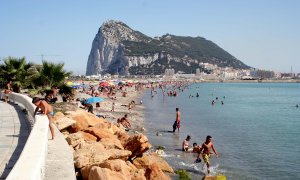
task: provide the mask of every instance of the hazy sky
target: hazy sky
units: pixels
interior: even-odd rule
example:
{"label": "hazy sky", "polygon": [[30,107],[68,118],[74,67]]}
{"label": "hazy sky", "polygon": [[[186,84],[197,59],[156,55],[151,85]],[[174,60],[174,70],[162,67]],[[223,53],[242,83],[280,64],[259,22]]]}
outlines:
{"label": "hazy sky", "polygon": [[25,56],[29,62],[41,63],[41,54],[45,54],[44,59],[56,62],[64,62],[67,70],[71,70],[76,74],[85,74],[87,60],[91,49],[92,42],[101,24],[110,19],[122,21],[132,28],[152,37],[168,33],[176,35],[189,36],[200,36],[212,41],[249,66],[265,69],[290,73],[292,65],[294,72],[300,72],[300,1],[296,0],[186,0],[90,0],[83,1],[59,0],[44,1],[38,0],[26,0],[22,1],[12,0],[7,1],[3,0],[0,3],[0,59],[9,56],[20,57]]}

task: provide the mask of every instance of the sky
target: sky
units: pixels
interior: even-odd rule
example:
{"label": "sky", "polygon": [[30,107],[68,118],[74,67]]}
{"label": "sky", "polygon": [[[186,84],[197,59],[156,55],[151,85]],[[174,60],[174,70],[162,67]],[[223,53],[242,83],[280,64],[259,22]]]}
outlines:
{"label": "sky", "polygon": [[300,73],[300,1],[296,0],[197,0],[88,0],[63,0],[53,0],[49,1],[33,0],[22,1],[18,0],[1,0],[0,5],[0,61],[9,56],[18,57],[26,57],[27,62],[41,63],[43,53],[43,59],[54,62],[64,62],[66,69],[76,74],[85,74],[88,57],[92,46],[92,42],[102,23],[109,20],[117,20],[123,22],[133,29],[141,32],[151,37],[161,36],[167,33],[182,36],[200,36],[212,41],[241,61],[252,67],[279,72],[289,72]]}

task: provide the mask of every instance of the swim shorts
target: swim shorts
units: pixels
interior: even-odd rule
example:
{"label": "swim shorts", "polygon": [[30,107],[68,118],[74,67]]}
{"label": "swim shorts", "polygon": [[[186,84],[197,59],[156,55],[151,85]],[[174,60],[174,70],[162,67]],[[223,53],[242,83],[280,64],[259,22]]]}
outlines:
{"label": "swim shorts", "polygon": [[180,128],[180,121],[178,121],[177,124],[177,128]]}
{"label": "swim shorts", "polygon": [[202,156],[204,163],[210,163],[209,159],[210,161],[210,155],[208,154],[202,154]]}

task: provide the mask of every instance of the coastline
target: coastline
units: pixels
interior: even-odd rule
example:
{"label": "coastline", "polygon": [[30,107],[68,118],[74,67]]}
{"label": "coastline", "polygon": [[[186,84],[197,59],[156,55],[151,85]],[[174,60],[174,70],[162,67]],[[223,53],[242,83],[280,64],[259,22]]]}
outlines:
{"label": "coastline", "polygon": [[[129,112],[128,107],[122,105],[128,104],[132,101],[139,102],[144,90],[136,92],[134,87],[129,87],[125,89],[127,96],[123,97],[119,91],[116,95],[117,100],[114,100],[104,94],[101,97],[105,99],[101,104],[98,110],[94,109],[94,114],[86,112],[80,108],[74,107],[75,104],[69,106],[70,110],[64,108],[64,112],[59,111],[54,115],[53,120],[57,127],[65,137],[74,155],[74,162],[77,179],[88,179],[92,180],[97,179],[139,179],[143,180],[166,179],[175,176],[173,168],[161,157],[150,149],[152,146],[144,132],[143,124],[144,120],[144,108],[142,104],[138,104]],[[117,123],[117,118],[123,116],[128,113],[130,122],[133,127],[127,132],[121,124],[121,128]],[[111,106],[113,101],[115,101],[115,112],[111,112]],[[96,117],[100,114],[108,117],[102,118]]]}
{"label": "coastline", "polygon": [[[105,101],[100,103],[100,107],[99,110],[95,109],[94,112],[95,114],[99,114],[104,116],[106,120],[108,120],[112,122],[117,123],[117,119],[124,116],[126,114],[128,114],[129,120],[132,126],[134,131],[142,131],[144,126],[145,117],[144,116],[144,108],[143,104],[140,104],[141,99],[144,93],[144,90],[136,91],[135,91],[134,87],[127,87],[126,92],[127,92],[127,96],[125,97],[121,96],[119,91],[116,95],[117,100],[113,100],[105,95],[100,95],[101,98],[105,99]],[[123,105],[128,105],[131,101],[135,101],[136,105],[132,108],[130,112],[129,113],[128,107]],[[115,111],[113,112],[111,111],[113,102],[115,102]]]}

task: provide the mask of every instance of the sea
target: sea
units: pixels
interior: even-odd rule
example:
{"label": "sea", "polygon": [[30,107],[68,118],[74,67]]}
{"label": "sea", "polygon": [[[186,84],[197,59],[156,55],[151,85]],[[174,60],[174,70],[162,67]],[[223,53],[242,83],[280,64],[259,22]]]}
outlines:
{"label": "sea", "polygon": [[[196,153],[181,152],[182,143],[187,135],[191,135],[190,146],[195,142],[202,145],[207,135],[212,136],[215,148],[219,155],[218,159],[212,155],[211,160],[212,167],[211,168],[212,174],[223,174],[229,179],[249,179],[253,180],[268,179],[272,180],[281,179],[300,179],[300,108],[296,107],[297,103],[300,107],[300,83],[197,83],[190,86],[176,97],[163,96],[161,89],[156,89],[156,93],[151,98],[150,90],[146,91],[142,98],[145,109],[145,122],[146,134],[154,148],[162,145],[165,149],[164,159],[175,169],[184,169],[191,175],[192,179],[201,179],[207,172],[203,162],[199,163],[195,163]],[[176,117],[175,107],[178,107],[181,113],[181,127],[180,132],[172,133],[172,125]],[[215,105],[211,104],[214,99]],[[195,96],[199,92],[199,97]]]}

